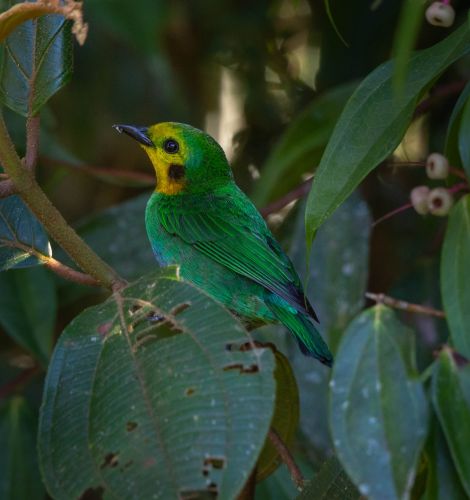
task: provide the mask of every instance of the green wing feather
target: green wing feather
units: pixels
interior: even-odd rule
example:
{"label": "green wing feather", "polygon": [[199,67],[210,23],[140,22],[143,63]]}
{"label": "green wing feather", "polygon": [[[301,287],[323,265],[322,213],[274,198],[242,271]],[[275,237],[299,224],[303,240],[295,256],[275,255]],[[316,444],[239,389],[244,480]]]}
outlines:
{"label": "green wing feather", "polygon": [[230,196],[225,193],[221,196],[212,195],[204,197],[188,197],[180,203],[173,203],[168,208],[159,204],[158,219],[167,232],[180,238],[208,257],[231,270],[256,282],[284,299],[297,310],[305,313],[317,320],[315,312],[303,293],[300,280],[291,262],[275,240],[259,213],[248,198],[238,189],[231,191]]}

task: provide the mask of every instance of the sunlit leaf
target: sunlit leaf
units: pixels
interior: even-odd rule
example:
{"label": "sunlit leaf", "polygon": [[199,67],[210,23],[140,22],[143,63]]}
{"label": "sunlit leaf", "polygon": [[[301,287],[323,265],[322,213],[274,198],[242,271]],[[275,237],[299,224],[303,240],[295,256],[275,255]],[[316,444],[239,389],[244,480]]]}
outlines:
{"label": "sunlit leaf", "polygon": [[0,408],[0,499],[5,500],[43,500],[45,492],[40,477],[36,452],[36,438],[37,420],[32,413],[24,399],[20,397],[16,397],[4,403]]}
{"label": "sunlit leaf", "polygon": [[346,102],[356,87],[356,83],[350,83],[333,89],[316,98],[289,126],[287,130],[269,156],[262,170],[262,177],[256,185],[253,197],[260,206],[288,191],[300,182],[302,173],[315,171],[322,154],[339,116],[343,109]]}
{"label": "sunlit leaf", "polygon": [[470,290],[468,276],[468,272],[470,260],[470,195],[465,195],[453,208],[450,214],[442,251],[441,262],[441,292],[452,341],[456,349],[464,355],[470,358]]}
{"label": "sunlit leaf", "polygon": [[48,15],[35,19],[31,19],[24,22],[13,31],[4,42],[2,66],[0,80],[0,100],[7,106],[16,112],[24,116],[36,114],[47,101],[71,79],[73,64],[71,22],[60,15]]}
{"label": "sunlit leaf", "polygon": [[[294,374],[288,360],[281,352],[276,350],[275,352],[276,366],[274,374],[276,381],[276,399],[274,413],[271,424],[271,426],[280,437],[287,447],[291,446],[298,427],[299,415],[299,397],[298,390]],[[256,471],[256,478],[258,483],[273,473],[279,466],[282,463],[279,454],[276,449],[268,438],[259,458]]]}
{"label": "sunlit leaf", "polygon": [[17,196],[10,196],[0,200],[0,271],[8,269],[33,266],[41,263],[35,256],[31,256],[30,249],[35,250],[44,255],[51,256],[51,248],[47,236],[38,220],[34,217],[21,199]]}
{"label": "sunlit leaf", "polygon": [[54,281],[49,271],[42,267],[37,267],[28,269],[21,269],[0,273],[0,324],[7,334],[22,346],[31,352],[43,365],[47,364],[52,349],[54,329],[56,318],[57,301]]}
{"label": "sunlit leaf", "polygon": [[391,153],[399,144],[412,118],[417,102],[437,76],[451,64],[470,51],[470,32],[468,24],[464,24],[441,42],[430,48],[415,53],[410,59],[409,70],[401,92],[398,96],[393,90],[393,62],[388,62],[380,66],[365,79],[349,100],[336,126],[317,170],[307,204],[306,215],[307,237],[310,242],[318,228],[331,214],[353,191],[366,175]]}
{"label": "sunlit leaf", "polygon": [[[124,290],[122,299],[112,297],[105,303],[87,310],[74,319],[62,334],[55,350],[46,381],[40,423],[39,451],[44,477],[49,493],[56,499],[78,498],[85,492],[100,492],[107,496],[150,498],[188,498],[212,492],[223,498],[235,498],[254,466],[265,441],[274,408],[274,358],[270,349],[245,349],[249,338],[237,320],[217,303],[191,285],[177,280],[169,269],[147,276]],[[159,322],[149,322],[151,313],[165,318]]]}
{"label": "sunlit leaf", "polygon": [[[358,488],[361,494],[372,500],[408,498],[415,474],[419,455],[427,433],[428,410],[422,386],[414,377],[409,361],[409,353],[412,349],[412,332],[398,321],[393,311],[383,306],[377,306],[364,312],[354,320],[345,333],[336,357],[331,384],[330,422],[335,447],[339,458],[345,469]],[[406,408],[406,418],[402,417]]]}
{"label": "sunlit leaf", "polygon": [[298,497],[297,500],[356,500],[360,498],[360,495],[356,488],[347,475],[337,458],[333,456],[323,464],[318,472]]}

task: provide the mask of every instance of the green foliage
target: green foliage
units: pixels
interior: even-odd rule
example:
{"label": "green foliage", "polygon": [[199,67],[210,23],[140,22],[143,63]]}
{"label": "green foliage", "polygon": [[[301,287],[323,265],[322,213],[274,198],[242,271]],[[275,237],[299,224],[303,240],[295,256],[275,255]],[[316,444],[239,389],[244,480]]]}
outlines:
{"label": "green foliage", "polygon": [[[77,498],[89,489],[102,489],[109,495],[169,498],[204,492],[220,493],[221,498],[234,498],[252,469],[263,445],[273,412],[274,398],[273,357],[270,349],[239,350],[250,339],[238,322],[219,305],[188,284],[180,282],[168,271],[152,273],[124,290],[121,299],[110,298],[107,302],[83,312],[64,331],[55,350],[46,381],[40,425],[39,450],[44,477],[49,491],[55,498]],[[156,323],[148,320],[151,313],[163,316],[162,320]],[[73,446],[67,441],[73,428]]]}
{"label": "green foliage", "polygon": [[470,27],[465,24],[441,42],[430,48],[416,53],[410,60],[410,70],[399,96],[394,94],[392,87],[393,75],[393,64],[389,61],[373,71],[360,85],[348,102],[337,124],[320,163],[308,200],[306,211],[307,238],[310,242],[317,229],[350,194],[371,170],[392,153],[399,143],[408,127],[417,103],[429,86],[449,65],[470,52]]}
{"label": "green foliage", "polygon": [[19,197],[15,196],[11,196],[4,199],[0,199],[0,271],[15,268],[28,267],[40,264],[38,258],[30,253],[30,249],[34,250],[46,256],[51,256],[51,248],[46,234],[41,225]]}
{"label": "green foliage", "polygon": [[[358,487],[361,494],[371,499],[390,499],[407,498],[415,475],[419,455],[427,433],[428,407],[421,384],[414,379],[414,372],[410,359],[413,351],[411,331],[398,321],[393,311],[383,306],[377,306],[364,312],[353,321],[346,331],[338,352],[331,382],[331,404],[330,411],[331,427],[335,448],[344,467]],[[406,419],[401,415],[406,407]]]}

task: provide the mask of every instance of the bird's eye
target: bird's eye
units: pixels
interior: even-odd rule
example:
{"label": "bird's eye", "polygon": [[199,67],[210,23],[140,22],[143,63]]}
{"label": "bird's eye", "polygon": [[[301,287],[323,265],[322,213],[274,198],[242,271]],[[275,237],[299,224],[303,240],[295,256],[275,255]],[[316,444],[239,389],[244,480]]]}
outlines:
{"label": "bird's eye", "polygon": [[173,154],[177,153],[179,149],[179,145],[177,141],[173,139],[166,139],[163,145],[164,150],[168,153]]}

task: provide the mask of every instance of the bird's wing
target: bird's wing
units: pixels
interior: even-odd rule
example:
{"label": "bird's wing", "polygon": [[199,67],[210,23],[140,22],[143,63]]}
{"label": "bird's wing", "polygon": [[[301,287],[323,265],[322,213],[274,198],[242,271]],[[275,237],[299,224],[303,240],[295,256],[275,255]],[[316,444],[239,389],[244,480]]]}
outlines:
{"label": "bird's wing", "polygon": [[[259,214],[247,199],[235,204],[226,198],[213,197],[203,210],[198,210],[193,207],[189,210],[159,210],[158,217],[162,225],[167,232],[178,237],[215,261],[233,271],[258,283],[268,290],[277,294],[298,310],[306,313],[318,321],[315,313],[303,292],[299,278],[291,262],[272,235]],[[244,207],[245,202],[250,203]]]}

